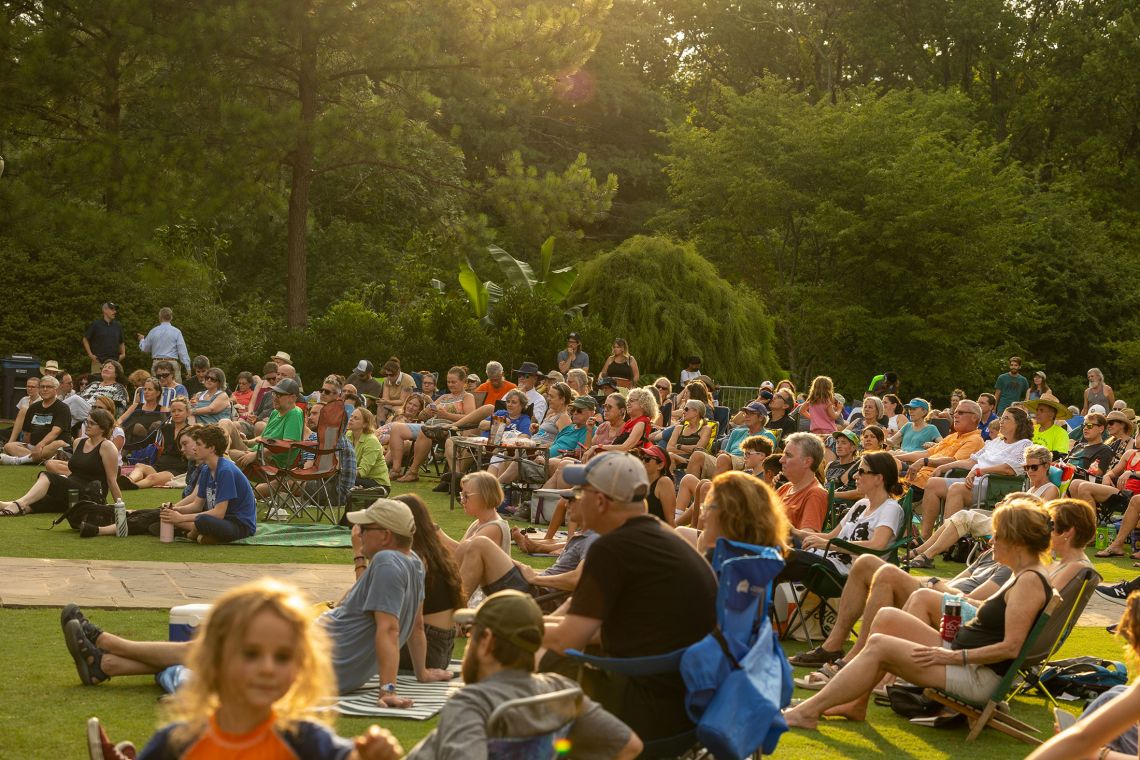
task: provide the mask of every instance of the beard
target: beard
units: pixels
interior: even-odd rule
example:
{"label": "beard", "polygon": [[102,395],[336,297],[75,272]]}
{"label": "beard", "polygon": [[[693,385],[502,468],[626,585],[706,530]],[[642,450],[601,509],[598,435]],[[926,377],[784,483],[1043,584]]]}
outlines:
{"label": "beard", "polygon": [[465,654],[461,664],[461,676],[465,684],[472,684],[478,682],[479,678],[479,669],[477,659],[470,650],[470,647],[474,646],[474,640],[468,639],[468,649]]}

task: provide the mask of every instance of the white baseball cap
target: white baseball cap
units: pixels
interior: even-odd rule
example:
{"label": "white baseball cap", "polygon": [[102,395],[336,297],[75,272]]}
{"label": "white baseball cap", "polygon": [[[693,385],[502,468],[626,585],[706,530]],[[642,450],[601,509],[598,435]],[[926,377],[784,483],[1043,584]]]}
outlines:
{"label": "white baseball cap", "polygon": [[563,471],[563,477],[569,485],[590,485],[616,501],[629,503],[645,499],[649,486],[648,477],[644,466],[638,458],[624,452],[609,452],[592,458],[586,465],[569,465]]}

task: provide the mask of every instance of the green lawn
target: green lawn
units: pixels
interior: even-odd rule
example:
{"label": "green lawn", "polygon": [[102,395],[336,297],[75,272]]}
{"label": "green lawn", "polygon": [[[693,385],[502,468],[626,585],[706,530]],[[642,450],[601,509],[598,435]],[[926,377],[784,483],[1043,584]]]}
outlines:
{"label": "green lawn", "polygon": [[[115,740],[129,738],[143,743],[159,721],[158,689],[148,677],[121,678],[93,689],[81,686],[62,640],[56,609],[0,609],[0,626],[6,644],[0,659],[0,758],[83,757],[84,725],[87,717],[98,714]],[[951,758],[974,754],[996,759],[1025,757],[1027,747],[990,730],[974,746],[964,743],[965,731],[915,728],[884,708],[872,707],[868,722],[827,721],[819,732],[791,732],[783,737],[775,756],[824,758],[865,757]],[[343,550],[293,549],[266,547],[200,547],[188,544],[163,545],[149,538],[82,540],[65,526],[51,532],[43,531],[51,521],[45,516],[0,521],[4,538],[0,554],[7,556],[165,560],[236,562],[344,562]],[[95,611],[91,618],[107,629],[132,638],[166,638],[166,611]],[[1078,628],[1070,638],[1060,656],[1091,654],[1122,660],[1120,644],[1102,629]],[[461,533],[467,522],[460,511],[448,512],[446,497],[428,492],[435,480],[426,480],[415,489],[427,499],[438,520],[452,536]],[[1018,697],[1013,706],[1014,714],[1049,733],[1053,719],[1042,697]],[[34,467],[0,468],[0,496],[8,498],[23,491],[36,475]],[[432,728],[435,722],[381,721],[408,749]],[[1130,561],[1097,561],[1102,573],[1110,580],[1134,577]],[[151,506],[169,498],[170,490],[128,493],[128,506]],[[373,721],[344,718],[336,724],[343,735],[356,735]],[[788,652],[803,650],[804,644],[786,642]],[[941,563],[943,574],[951,574],[959,568]],[[797,689],[797,697],[810,695]]]}

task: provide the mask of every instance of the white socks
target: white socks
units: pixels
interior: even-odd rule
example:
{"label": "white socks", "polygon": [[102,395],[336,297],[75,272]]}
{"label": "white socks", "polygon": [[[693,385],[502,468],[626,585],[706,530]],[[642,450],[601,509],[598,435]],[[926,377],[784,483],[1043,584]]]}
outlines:
{"label": "white socks", "polygon": [[29,455],[18,457],[5,454],[0,454],[0,465],[20,465],[32,462],[32,457]]}

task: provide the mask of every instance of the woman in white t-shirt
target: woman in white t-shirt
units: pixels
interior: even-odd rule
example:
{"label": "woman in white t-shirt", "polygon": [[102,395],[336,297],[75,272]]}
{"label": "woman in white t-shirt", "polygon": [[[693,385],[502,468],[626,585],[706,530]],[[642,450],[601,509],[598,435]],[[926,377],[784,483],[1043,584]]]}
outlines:
{"label": "woman in white t-shirt", "polygon": [[[1019,407],[1009,407],[1002,414],[999,420],[1000,437],[987,442],[983,448],[968,459],[960,460],[937,467],[928,481],[924,494],[924,510],[931,499],[945,498],[943,513],[944,521],[974,501],[976,497],[984,498],[987,485],[987,475],[1024,476],[1024,459],[1026,451],[1032,444],[1034,429],[1027,412]],[[944,477],[945,473],[955,469],[965,469],[969,472],[964,479],[949,479]],[[937,501],[930,501],[933,509],[937,509]]]}
{"label": "woman in white t-shirt", "polygon": [[837,538],[871,550],[883,550],[896,538],[905,513],[895,497],[902,494],[897,462],[889,452],[875,452],[862,457],[856,475],[858,487],[866,496],[855,503],[835,528],[828,532],[810,533],[802,538],[800,547],[792,550],[786,557],[786,564],[776,581],[806,581],[813,565],[826,564],[833,570],[844,576],[848,575],[855,556],[829,544]]}

